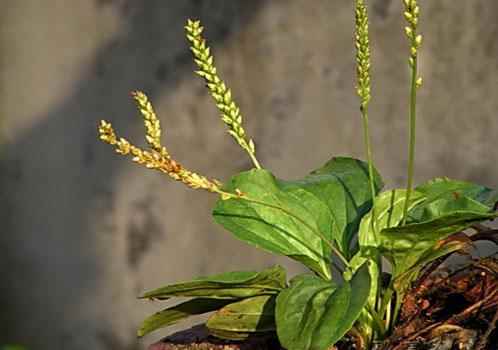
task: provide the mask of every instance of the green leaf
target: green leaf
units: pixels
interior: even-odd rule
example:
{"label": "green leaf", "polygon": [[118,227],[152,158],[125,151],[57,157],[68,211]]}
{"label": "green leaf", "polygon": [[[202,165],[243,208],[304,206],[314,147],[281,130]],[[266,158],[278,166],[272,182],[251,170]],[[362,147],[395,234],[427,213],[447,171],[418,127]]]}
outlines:
{"label": "green leaf", "polygon": [[[372,203],[371,192],[369,183],[368,164],[356,159],[341,157],[335,157],[321,168],[314,171],[302,180],[286,182],[285,189],[303,189],[317,198],[326,205],[333,221],[332,228],[332,237],[337,244],[340,250],[348,259],[351,255],[350,248],[351,239],[357,231],[362,217],[370,210]],[[376,191],[379,191],[383,186],[382,178],[374,168],[374,183]]]}
{"label": "green leaf", "polygon": [[[491,213],[491,208],[468,197],[460,196],[448,198],[448,197],[432,200],[427,200],[413,210],[416,214],[410,218],[411,223],[403,226],[387,228],[382,230],[380,234],[382,238],[382,249],[387,252],[387,256],[394,262],[395,267],[393,273],[395,277],[415,265],[421,256],[434,247],[437,242],[448,237],[452,234],[464,230],[474,223],[495,218],[497,213]],[[426,220],[421,222],[413,222],[418,215],[420,220]]]}
{"label": "green leaf", "polygon": [[[393,266],[394,273],[399,270],[403,270],[405,262],[413,262],[417,260],[420,253],[409,250],[404,250],[404,257],[400,259],[396,256],[392,255],[392,246],[401,245],[404,241],[404,237],[400,235],[387,239],[384,235],[385,229],[392,227],[396,227],[402,222],[403,216],[403,211],[406,195],[406,190],[402,189],[396,189],[381,193],[376,199],[375,216],[375,220],[372,224],[372,211],[365,215],[360,224],[359,234],[358,241],[359,239],[360,250],[352,261],[359,265],[364,261],[369,260],[375,262],[370,267],[372,278],[377,279],[380,273],[380,253],[388,257]],[[424,201],[426,197],[421,193],[416,191],[412,191],[410,201],[409,210],[413,208]],[[369,304],[371,307],[375,305],[379,286],[375,281],[372,286]]]}
{"label": "green leaf", "polygon": [[141,337],[158,329],[173,325],[179,321],[188,317],[205,313],[217,310],[232,302],[231,300],[221,300],[200,298],[196,298],[183,303],[179,304],[156,313],[145,319],[137,333],[138,337]]}
{"label": "green leaf", "polygon": [[428,204],[429,203],[442,198],[460,197],[464,196],[472,199],[491,208],[498,202],[498,192],[487,187],[468,182],[454,180],[447,178],[436,178],[418,186],[416,190],[426,195]]}
{"label": "green leaf", "polygon": [[376,310],[378,295],[381,285],[379,285],[381,269],[381,255],[379,249],[372,247],[361,247],[360,251],[350,260],[348,269],[343,274],[344,279],[349,281],[362,266],[367,265],[367,266],[371,281],[366,306],[361,313],[358,319],[358,329],[361,333],[364,339],[368,341],[371,339],[377,327],[374,315],[371,314],[370,310]]}
{"label": "green leaf", "polygon": [[[247,198],[219,200],[213,212],[215,220],[240,239],[265,250],[287,256],[301,262],[326,279],[331,278],[330,267],[331,243],[335,242],[344,255],[349,256],[349,243],[362,215],[367,212],[371,204],[367,165],[360,161],[347,158],[334,158],[323,167],[315,171],[301,181],[284,181],[276,179],[270,172],[262,169],[254,169],[233,177],[225,189],[230,192],[241,191]],[[377,176],[377,187],[381,187],[381,179]]]}
{"label": "green leaf", "polygon": [[255,333],[247,332],[237,332],[214,329],[209,331],[211,335],[221,339],[226,339],[230,340],[241,341],[246,339]]}
{"label": "green leaf", "polygon": [[[394,190],[381,193],[376,199],[376,219],[372,230],[371,213],[365,216],[360,224],[359,237],[359,244],[363,249],[378,248],[384,256],[388,258],[393,265],[393,276],[396,277],[414,266],[427,251],[433,248],[438,241],[447,237],[468,227],[473,223],[493,218],[495,214],[491,212],[491,208],[469,197],[464,196],[463,193],[471,194],[476,198],[482,198],[487,201],[492,198],[487,190],[476,191],[476,188],[465,187],[460,183],[455,183],[444,180],[437,180],[417,188],[412,194],[408,214],[408,220],[409,224],[401,226],[406,190]],[[459,188],[462,192],[455,195],[455,191]]]}
{"label": "green leaf", "polygon": [[[381,254],[389,255],[390,251],[386,251],[384,239],[382,233],[385,228],[398,226],[402,221],[406,195],[406,189],[395,189],[378,194],[376,199],[375,214],[375,219],[373,223],[372,211],[365,215],[361,221],[358,235],[358,240],[360,248],[359,252],[354,256],[350,263],[353,272],[366,261],[372,261],[369,267],[372,283],[368,304],[372,310],[376,307],[378,294],[381,287],[378,282],[381,270]],[[409,210],[425,200],[425,196],[421,193],[416,191],[411,192]],[[369,326],[368,322],[362,325],[366,334],[373,332],[372,321]],[[364,312],[363,318],[372,319],[370,314]],[[395,265],[401,263],[397,261],[390,261]],[[348,279],[349,270],[345,276]],[[410,254],[410,251],[405,254]]]}
{"label": "green leaf", "polygon": [[[360,247],[364,249],[379,248],[383,246],[383,238],[381,233],[385,228],[396,227],[401,223],[403,216],[403,211],[406,195],[406,190],[402,189],[397,189],[380,193],[376,198],[375,215],[375,220],[372,224],[372,211],[365,215],[361,221],[358,236],[359,243]],[[425,196],[421,193],[416,191],[412,191],[410,201],[409,210],[421,203],[425,200]]]}
{"label": "green leaf", "polygon": [[313,334],[321,319],[326,309],[327,302],[331,295],[337,290],[337,286],[332,282],[328,282],[318,277],[306,274],[307,275],[300,275],[291,280],[290,287],[281,292],[277,298],[276,313],[277,333],[281,344],[288,350],[298,349],[303,350],[310,349]]}
{"label": "green leaf", "polygon": [[259,296],[249,298],[233,303],[227,305],[216,312],[207,321],[206,326],[213,335],[223,338],[235,340],[245,339],[253,333],[260,332],[270,332],[275,330],[275,300],[276,296]]}
{"label": "green leaf", "polygon": [[[487,207],[462,209],[464,205],[457,209],[443,214],[427,221],[418,223],[413,223],[397,227],[387,228],[382,231],[382,236],[389,238],[393,238],[397,235],[402,235],[410,240],[422,239],[423,240],[427,237],[430,239],[435,238],[436,240],[443,239],[453,233],[461,231],[472,225],[474,223],[493,219],[498,215],[495,213],[491,213]],[[468,202],[473,200],[462,198],[462,202]]]}
{"label": "green leaf", "polygon": [[464,234],[460,235],[454,235],[426,250],[413,265],[411,268],[398,275],[394,281],[394,288],[398,291],[402,291],[407,288],[414,279],[416,279],[422,269],[423,268],[433,261],[443,256],[459,251],[465,251],[472,245],[472,241]]}
{"label": "green leaf", "polygon": [[268,294],[276,294],[282,289],[286,287],[286,274],[284,269],[277,265],[260,272],[246,271],[238,271],[197,278],[191,281],[173,284],[162,287],[145,293],[140,298],[165,300],[172,296],[193,297],[201,297],[219,299],[237,299],[254,296]]}
{"label": "green leaf", "polygon": [[[214,210],[213,214],[216,221],[230,231],[238,238],[258,247],[294,258],[311,268],[325,278],[330,278],[329,258],[330,254],[330,249],[320,236],[327,234],[320,230],[319,226],[325,226],[330,231],[327,220],[321,215],[325,210],[319,207],[321,203],[312,203],[319,205],[311,210],[297,197],[280,189],[278,180],[268,171],[260,169],[254,169],[235,176],[225,189],[233,193],[237,189],[256,202],[243,199],[237,199],[219,200]],[[320,219],[322,221],[321,225],[317,224]]]}
{"label": "green leaf", "polygon": [[276,313],[277,333],[281,343],[287,350],[323,350],[327,349],[341,339],[347,331],[351,328],[366,304],[370,290],[371,280],[368,270],[368,263],[361,266],[351,280],[338,287],[334,283],[309,275],[300,275],[292,280],[290,287],[282,291],[277,297]]}

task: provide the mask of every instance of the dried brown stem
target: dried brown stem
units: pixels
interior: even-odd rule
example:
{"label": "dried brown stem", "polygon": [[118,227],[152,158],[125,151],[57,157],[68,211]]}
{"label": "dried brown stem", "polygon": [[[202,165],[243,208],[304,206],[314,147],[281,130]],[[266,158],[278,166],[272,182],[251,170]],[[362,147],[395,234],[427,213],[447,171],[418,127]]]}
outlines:
{"label": "dried brown stem", "polygon": [[486,303],[491,300],[494,296],[498,294],[498,289],[496,289],[488,295],[483,299],[479,301],[468,307],[459,313],[449,318],[444,321],[437,322],[429,325],[417,332],[416,332],[402,340],[391,350],[401,350],[403,346],[421,336],[441,326],[449,325],[453,325],[457,324],[470,317],[471,314],[485,306]]}
{"label": "dried brown stem", "polygon": [[491,322],[490,322],[488,327],[486,331],[482,336],[478,343],[477,344],[475,350],[484,350],[486,345],[488,344],[488,341],[490,336],[494,330],[495,330],[498,319],[498,307],[497,309]]}

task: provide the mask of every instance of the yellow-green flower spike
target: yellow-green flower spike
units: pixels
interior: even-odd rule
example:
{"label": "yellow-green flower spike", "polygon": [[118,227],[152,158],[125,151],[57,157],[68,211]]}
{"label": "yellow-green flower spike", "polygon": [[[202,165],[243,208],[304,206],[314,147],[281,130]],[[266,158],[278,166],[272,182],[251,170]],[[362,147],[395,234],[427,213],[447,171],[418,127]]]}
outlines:
{"label": "yellow-green flower spike", "polygon": [[206,45],[206,41],[202,36],[203,28],[198,20],[194,21],[189,19],[185,27],[186,31],[186,36],[191,45],[191,50],[194,57],[194,61],[199,68],[196,73],[204,79],[207,87],[216,104],[217,107],[221,113],[221,119],[228,127],[228,132],[236,141],[249,155],[256,168],[262,168],[255,156],[255,146],[253,140],[248,138],[242,125],[242,116],[239,108],[233,100],[231,91],[219,77],[217,74],[217,70],[214,64],[214,59],[210,52],[210,48]]}
{"label": "yellow-green flower spike", "polygon": [[153,109],[152,105],[144,93],[136,91],[132,93],[133,98],[135,99],[144,118],[144,122],[146,130],[146,139],[150,146],[151,150],[143,150],[130,143],[127,139],[118,137],[111,124],[104,120],[101,121],[98,129],[100,138],[102,141],[115,147],[116,152],[122,155],[131,155],[133,161],[146,167],[147,168],[157,170],[168,175],[175,180],[179,181],[194,189],[203,189],[212,192],[218,193],[226,196],[227,194],[221,190],[222,185],[219,181],[210,179],[186,169],[182,165],[171,158],[166,148],[160,142],[161,130],[160,123]]}
{"label": "yellow-green flower spike", "polygon": [[405,33],[410,43],[410,53],[409,64],[412,68],[418,55],[418,50],[422,43],[422,35],[418,34],[417,31],[420,13],[420,9],[417,3],[417,0],[403,0],[404,8],[404,17],[407,22],[407,26],[405,28]]}
{"label": "yellow-green flower spike", "polygon": [[141,91],[133,91],[131,94],[135,101],[144,119],[144,123],[146,131],[146,135],[145,136],[146,140],[152,149],[167,158],[170,158],[166,148],[161,145],[161,131],[160,122],[156,115],[152,105],[145,94]]}
{"label": "yellow-green flower spike", "polygon": [[[360,108],[362,116],[364,133],[364,140],[368,162],[369,172],[370,187],[373,204],[372,207],[372,215],[375,219],[375,200],[376,192],[374,183],[373,164],[373,157],[372,153],[369,129],[368,108],[368,104],[371,98],[370,92],[371,88],[370,65],[371,67],[370,58],[369,33],[368,12],[364,0],[356,0],[355,13],[355,35],[357,79],[357,92],[360,98]],[[375,221],[373,218],[372,223],[372,230]]]}
{"label": "yellow-green flower spike", "polygon": [[368,12],[365,4],[363,0],[356,0],[355,17],[356,29],[355,38],[357,73],[357,92],[361,99],[361,109],[366,108],[371,97],[370,92],[370,58],[369,35]]}
{"label": "yellow-green flower spike", "polygon": [[409,117],[409,147],[407,185],[407,189],[405,203],[403,213],[403,224],[405,224],[407,219],[407,214],[413,183],[413,177],[415,153],[416,121],[416,109],[417,91],[422,85],[422,78],[418,76],[418,52],[422,42],[422,35],[417,33],[420,11],[417,0],[403,0],[404,7],[404,11],[403,15],[408,25],[405,28],[405,32],[410,44],[410,56],[408,60],[411,73],[410,110]]}

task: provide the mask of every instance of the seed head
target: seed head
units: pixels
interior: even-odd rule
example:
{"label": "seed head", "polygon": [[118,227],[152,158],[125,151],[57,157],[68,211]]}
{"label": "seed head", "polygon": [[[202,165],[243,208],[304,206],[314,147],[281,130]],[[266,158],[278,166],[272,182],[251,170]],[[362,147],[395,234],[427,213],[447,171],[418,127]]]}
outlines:
{"label": "seed head", "polygon": [[185,168],[179,163],[171,158],[166,148],[160,143],[161,129],[159,120],[156,116],[152,106],[147,97],[143,92],[136,91],[131,94],[135,100],[144,119],[144,123],[146,130],[146,138],[151,150],[144,150],[134,145],[124,138],[119,138],[110,123],[104,120],[101,121],[98,129],[100,139],[104,142],[114,146],[117,153],[125,156],[130,155],[133,161],[150,169],[157,170],[168,175],[175,180],[179,181],[194,189],[203,189],[212,192],[221,193],[222,184],[218,181],[209,179]]}
{"label": "seed head", "polygon": [[361,107],[362,109],[366,108],[371,97],[370,92],[370,54],[369,39],[368,16],[366,5],[363,0],[356,0],[355,19],[356,28],[355,39],[355,45],[357,52],[356,56],[357,74],[357,92],[361,100]]}
{"label": "seed head", "polygon": [[202,36],[203,28],[198,20],[192,20],[188,19],[185,29],[187,38],[190,43],[195,62],[199,69],[196,73],[204,79],[207,87],[221,114],[221,118],[228,128],[228,132],[244,150],[248,153],[256,167],[260,168],[259,162],[255,159],[255,146],[253,140],[248,138],[242,124],[243,120],[242,115],[239,108],[233,99],[231,90],[226,85],[224,81],[218,76],[216,67],[214,65],[214,59],[209,48],[206,43],[206,41]]}

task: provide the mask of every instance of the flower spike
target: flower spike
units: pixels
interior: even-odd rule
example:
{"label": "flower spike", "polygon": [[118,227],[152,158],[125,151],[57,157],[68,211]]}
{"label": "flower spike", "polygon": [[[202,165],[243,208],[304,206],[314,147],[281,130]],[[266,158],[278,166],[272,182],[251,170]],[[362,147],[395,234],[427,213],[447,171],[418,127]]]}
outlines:
{"label": "flower spike", "polygon": [[152,149],[165,157],[169,159],[170,157],[165,147],[161,145],[161,132],[160,122],[156,115],[152,105],[145,94],[140,91],[134,91],[130,93],[136,103],[138,108],[144,119],[144,123],[146,131],[146,140]]}
{"label": "flower spike", "polygon": [[366,6],[364,0],[357,0],[356,3],[355,16],[356,24],[355,43],[357,54],[356,53],[357,75],[357,92],[361,100],[361,108],[365,110],[371,97],[370,90],[370,56],[369,33],[368,15]]}
{"label": "flower spike", "polygon": [[214,59],[210,52],[210,48],[206,45],[206,41],[202,36],[203,28],[198,20],[194,21],[189,19],[185,27],[186,31],[186,36],[191,45],[191,50],[194,57],[194,61],[199,68],[195,73],[204,78],[207,87],[216,104],[217,107],[221,114],[221,118],[228,128],[228,132],[236,141],[249,155],[256,168],[261,168],[260,164],[255,156],[255,146],[253,140],[248,138],[243,127],[242,122],[243,118],[239,108],[232,98],[231,90],[226,86],[224,81],[219,78],[216,67],[214,65]]}
{"label": "flower spike", "polygon": [[364,0],[356,0],[355,13],[355,41],[356,53],[357,87],[357,93],[360,98],[360,109],[362,116],[364,135],[364,140],[368,164],[370,188],[372,199],[372,229],[374,229],[375,217],[375,211],[376,193],[373,170],[373,158],[369,128],[368,105],[371,98],[370,56],[369,33],[369,24],[367,7]]}
{"label": "flower spike", "polygon": [[127,139],[118,137],[111,124],[104,120],[101,121],[98,129],[100,138],[102,141],[115,147],[116,152],[124,156],[128,155],[132,156],[133,161],[150,169],[154,169],[166,174],[175,180],[179,181],[194,189],[202,189],[224,195],[224,193],[221,189],[222,185],[219,181],[210,179],[184,168],[181,164],[171,158],[166,148],[160,142],[161,130],[159,119],[157,118],[152,106],[144,92],[136,91],[131,93],[137,103],[141,113],[144,118],[144,123],[146,130],[146,139],[151,149],[147,150],[141,149],[130,143]]}

